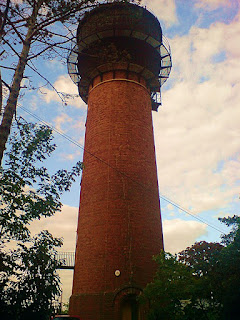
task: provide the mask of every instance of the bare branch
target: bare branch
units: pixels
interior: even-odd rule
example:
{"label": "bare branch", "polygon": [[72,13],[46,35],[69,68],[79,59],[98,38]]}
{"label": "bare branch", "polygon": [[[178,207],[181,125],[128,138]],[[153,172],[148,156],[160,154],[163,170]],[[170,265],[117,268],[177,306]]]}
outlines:
{"label": "bare branch", "polygon": [[[0,43],[2,38],[4,30],[4,29],[6,22],[9,9],[10,4],[10,0],[7,0],[6,7],[4,12],[2,21],[0,21]],[[2,114],[2,110],[3,96],[2,80],[1,73],[1,69],[0,71],[0,115]]]}
{"label": "bare branch", "polygon": [[4,39],[2,39],[3,42],[11,48],[11,49],[18,57],[20,60],[20,55],[19,54],[12,46],[9,42]]}
{"label": "bare branch", "polygon": [[48,85],[55,91],[63,103],[65,104],[65,100],[64,100],[59,92],[49,80],[45,77],[33,66],[30,66],[28,63],[28,67],[41,77],[41,78],[45,80]]}
{"label": "bare branch", "polygon": [[4,66],[2,65],[0,65],[0,68],[2,68],[15,71],[16,68]]}
{"label": "bare branch", "polygon": [[8,22],[11,26],[22,42],[23,44],[24,40],[22,36],[18,30],[15,26],[15,21],[13,24],[9,18],[8,19],[7,18]]}
{"label": "bare branch", "polygon": [[33,36],[45,27],[54,23],[58,21],[61,21],[70,17],[81,10],[87,9],[88,8],[95,7],[95,5],[88,5],[87,2],[89,1],[84,1],[80,4],[76,5],[76,7],[73,7],[73,9],[67,11],[64,14],[61,12],[53,17],[52,19],[46,20],[41,23],[37,25],[37,27],[33,33]]}
{"label": "bare branch", "polygon": [[5,81],[1,79],[1,80],[4,85],[4,86],[8,88],[9,91],[11,88]]}
{"label": "bare branch", "polygon": [[28,58],[28,62],[29,61],[37,57],[42,54],[48,50],[51,50],[53,48],[57,48],[63,50],[69,51],[69,49],[60,45],[65,44],[72,41],[72,37],[71,39],[68,39],[64,41],[56,43],[57,42],[49,43],[47,42],[42,39],[43,40],[37,40],[37,41],[46,45],[46,47],[34,55],[33,55]]}
{"label": "bare branch", "polygon": [[0,21],[1,26],[0,29],[0,41],[1,39],[3,34],[4,28],[5,27],[8,13],[10,4],[10,0],[7,0],[6,7],[3,15],[3,19],[1,23]]}
{"label": "bare branch", "polygon": [[3,91],[2,84],[1,69],[0,71],[0,117],[2,113],[3,96]]}

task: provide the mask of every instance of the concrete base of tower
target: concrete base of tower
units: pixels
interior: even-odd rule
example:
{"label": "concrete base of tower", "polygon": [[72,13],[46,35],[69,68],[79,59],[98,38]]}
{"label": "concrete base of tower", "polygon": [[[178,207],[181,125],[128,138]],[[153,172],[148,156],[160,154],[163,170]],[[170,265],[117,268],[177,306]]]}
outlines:
{"label": "concrete base of tower", "polygon": [[141,291],[140,289],[133,287],[127,287],[120,290],[116,293],[110,293],[86,294],[76,294],[71,296],[70,301],[70,306],[69,315],[78,315],[83,320],[147,320],[147,306],[139,305],[137,298]]}

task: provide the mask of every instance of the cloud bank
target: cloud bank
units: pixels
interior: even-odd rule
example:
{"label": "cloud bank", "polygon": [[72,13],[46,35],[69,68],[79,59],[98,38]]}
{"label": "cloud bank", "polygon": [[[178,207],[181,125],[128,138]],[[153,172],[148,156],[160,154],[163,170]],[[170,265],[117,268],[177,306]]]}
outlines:
{"label": "cloud bank", "polygon": [[236,197],[239,192],[239,177],[236,173],[240,170],[239,158],[240,154],[240,128],[239,124],[240,114],[239,102],[240,98],[240,82],[239,78],[240,62],[240,47],[238,43],[240,28],[239,13],[231,24],[214,23],[207,29],[193,26],[188,34],[181,37],[177,36],[170,40],[173,58],[173,69],[170,78],[170,88],[162,92],[163,106],[158,113],[153,114],[160,191],[185,207],[191,208],[196,212],[226,208]]}

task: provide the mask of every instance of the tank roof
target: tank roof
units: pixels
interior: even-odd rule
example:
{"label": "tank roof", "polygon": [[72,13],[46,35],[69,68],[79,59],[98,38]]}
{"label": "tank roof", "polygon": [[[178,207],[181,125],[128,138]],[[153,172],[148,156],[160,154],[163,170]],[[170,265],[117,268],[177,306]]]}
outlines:
{"label": "tank roof", "polygon": [[[100,4],[88,11],[80,21],[77,31],[77,44],[70,55],[68,61],[68,67],[70,75],[74,82],[78,83],[80,96],[87,103],[88,88],[91,82],[96,76],[108,71],[120,69],[128,70],[136,73],[144,77],[151,92],[154,97],[160,92],[160,88],[167,79],[169,75],[172,65],[171,60],[170,48],[164,38],[163,40],[161,25],[157,18],[145,8],[135,4],[123,1],[115,1],[110,3]],[[158,106],[161,103],[157,102]]]}
{"label": "tank roof", "polygon": [[121,36],[136,38],[145,41],[155,48],[159,47],[162,41],[162,30],[159,21],[154,15],[144,8],[137,5],[124,2],[114,2],[112,3],[102,4],[88,12],[85,15],[79,22],[77,33],[78,46],[80,43],[84,47],[89,44],[98,39]]}

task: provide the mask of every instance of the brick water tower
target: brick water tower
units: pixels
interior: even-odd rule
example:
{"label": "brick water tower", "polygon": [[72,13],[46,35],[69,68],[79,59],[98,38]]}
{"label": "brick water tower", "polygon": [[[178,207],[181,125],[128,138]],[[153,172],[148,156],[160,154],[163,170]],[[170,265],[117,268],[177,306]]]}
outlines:
{"label": "brick water tower", "polygon": [[163,40],[160,24],[156,17],[144,8],[124,1],[115,1],[107,4],[102,4],[87,12],[80,21],[77,33],[77,44],[69,56],[68,67],[71,78],[78,84],[80,96],[88,105],[85,140],[84,167],[82,176],[74,275],[72,295],[70,301],[70,314],[79,315],[82,320],[138,320],[146,318],[146,310],[139,305],[136,298],[149,281],[151,281],[156,270],[156,266],[151,257],[159,253],[163,246],[163,241],[155,153],[151,111],[157,109],[160,104],[160,88],[168,77],[171,69],[170,49]]}

